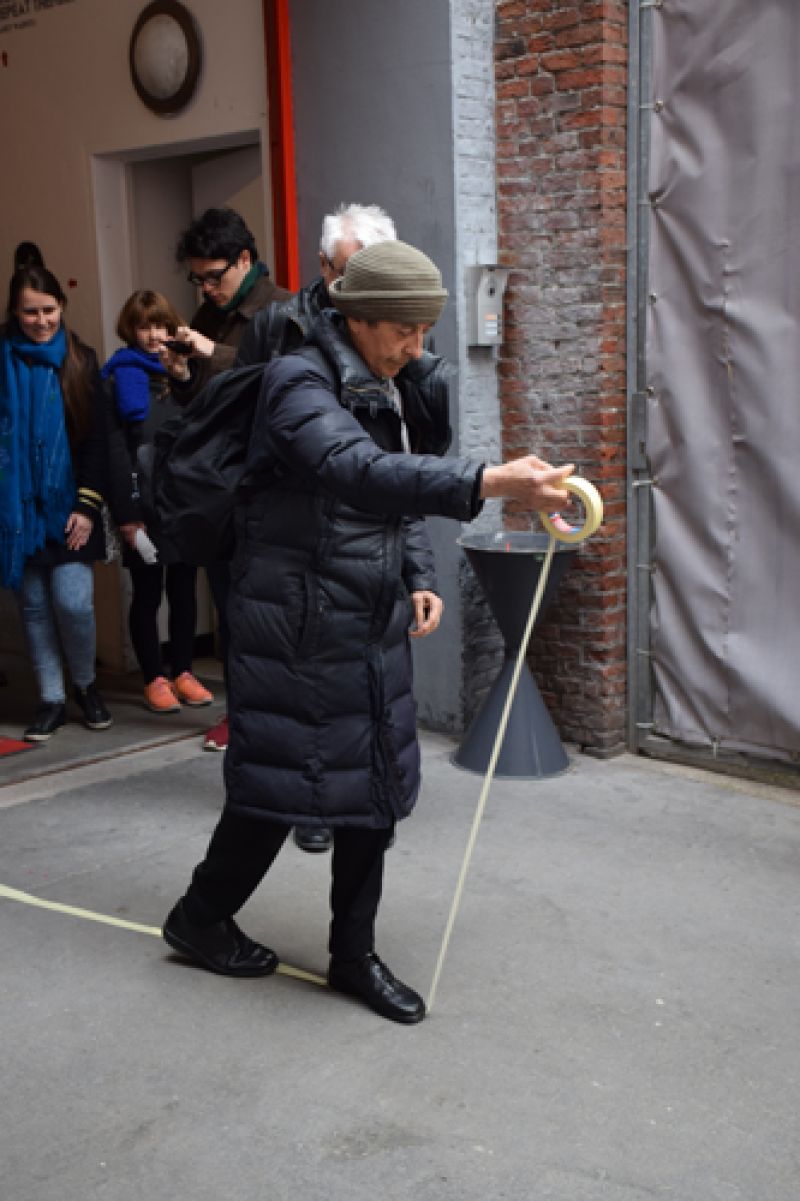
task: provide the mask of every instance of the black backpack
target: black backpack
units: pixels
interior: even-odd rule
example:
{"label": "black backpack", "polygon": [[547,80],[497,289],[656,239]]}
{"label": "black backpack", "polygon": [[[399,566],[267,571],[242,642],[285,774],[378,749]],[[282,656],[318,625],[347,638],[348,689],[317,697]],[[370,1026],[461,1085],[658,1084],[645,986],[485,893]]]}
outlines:
{"label": "black backpack", "polygon": [[163,425],[156,433],[152,444],[141,447],[138,453],[138,481],[141,504],[156,543],[163,549],[165,561],[175,561],[205,566],[232,558],[234,546],[234,507],[237,488],[243,472],[265,368],[263,363],[226,371],[213,377],[179,415]]}
{"label": "black backpack", "polygon": [[[150,531],[166,562],[180,562],[203,566],[232,559],[235,546],[235,503],[249,451],[263,379],[270,365],[260,362],[214,375],[179,415],[164,424],[155,434],[153,443],[140,447],[137,454],[139,499]],[[420,363],[412,363],[405,369],[410,387],[404,389],[407,415],[412,429],[420,425],[427,433],[415,449],[420,453],[444,454],[449,444],[448,399],[449,365],[427,354]],[[320,351],[313,347],[302,350],[339,395],[342,383]],[[427,393],[439,395],[440,403],[431,407],[419,386],[427,379]],[[354,412],[358,406],[349,393],[344,402]],[[264,467],[257,454],[253,460],[254,469]],[[268,468],[274,474],[281,470],[271,463]]]}

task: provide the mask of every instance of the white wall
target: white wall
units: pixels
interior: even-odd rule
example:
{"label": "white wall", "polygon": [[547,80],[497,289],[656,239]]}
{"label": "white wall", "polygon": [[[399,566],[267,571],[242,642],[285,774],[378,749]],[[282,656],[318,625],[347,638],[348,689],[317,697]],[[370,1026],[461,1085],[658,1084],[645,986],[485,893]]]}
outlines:
{"label": "white wall", "polygon": [[[3,148],[0,238],[0,261],[10,274],[12,249],[22,239],[34,239],[69,294],[68,322],[90,343],[102,349],[97,242],[94,220],[93,155],[144,157],[171,152],[187,153],[231,144],[231,139],[246,135],[263,146],[264,198],[270,197],[262,0],[188,0],[187,5],[201,29],[204,63],[197,93],[183,112],[171,118],[156,117],[141,103],[131,83],[128,64],[129,36],[145,0],[74,0],[59,6],[33,11],[24,21],[3,23],[2,46],[8,64],[0,71],[0,138]],[[267,243],[259,248],[268,262],[272,260],[272,221],[264,214]]]}

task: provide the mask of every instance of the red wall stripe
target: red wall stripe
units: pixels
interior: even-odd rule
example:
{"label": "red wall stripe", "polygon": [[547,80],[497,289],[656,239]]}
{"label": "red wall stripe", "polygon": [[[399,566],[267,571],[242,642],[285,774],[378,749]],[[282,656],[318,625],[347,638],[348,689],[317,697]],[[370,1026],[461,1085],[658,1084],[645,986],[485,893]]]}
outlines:
{"label": "red wall stripe", "polygon": [[299,251],[295,162],[289,0],[263,0],[266,58],[275,253],[274,275],[276,282],[295,292],[300,286]]}

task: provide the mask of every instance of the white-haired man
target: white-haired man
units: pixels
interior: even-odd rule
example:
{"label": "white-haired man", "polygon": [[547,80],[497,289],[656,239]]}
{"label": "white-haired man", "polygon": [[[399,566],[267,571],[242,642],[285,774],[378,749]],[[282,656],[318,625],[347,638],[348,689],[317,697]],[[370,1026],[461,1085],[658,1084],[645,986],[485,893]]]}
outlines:
{"label": "white-haired man", "polygon": [[320,275],[289,299],[272,303],[255,314],[239,346],[236,361],[238,366],[269,362],[274,358],[294,351],[303,343],[314,321],[324,309],[329,309],[332,304],[328,290],[331,284],[343,275],[348,259],[357,251],[379,243],[397,240],[397,235],[393,219],[377,205],[341,204],[334,212],[324,216],[319,247]]}

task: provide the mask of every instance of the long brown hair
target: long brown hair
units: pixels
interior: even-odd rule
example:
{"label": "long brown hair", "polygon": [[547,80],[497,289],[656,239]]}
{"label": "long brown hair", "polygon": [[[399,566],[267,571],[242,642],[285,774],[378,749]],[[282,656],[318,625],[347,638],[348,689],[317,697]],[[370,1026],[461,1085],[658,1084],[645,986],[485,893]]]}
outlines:
{"label": "long brown hair", "polygon": [[[93,379],[91,369],[92,357],[90,352],[65,325],[67,352],[59,373],[65,411],[67,430],[70,440],[74,444],[79,443],[88,431],[91,419]],[[63,311],[66,305],[66,297],[57,278],[45,266],[32,263],[17,270],[13,275],[10,282],[7,312],[8,319],[15,319],[20,302],[22,290],[26,288],[51,296],[57,300]]]}

